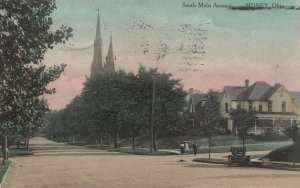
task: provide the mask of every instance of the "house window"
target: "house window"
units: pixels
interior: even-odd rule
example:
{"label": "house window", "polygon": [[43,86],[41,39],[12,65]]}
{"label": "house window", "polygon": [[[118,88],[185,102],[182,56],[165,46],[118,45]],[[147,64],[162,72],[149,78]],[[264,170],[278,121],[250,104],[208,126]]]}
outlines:
{"label": "house window", "polygon": [[260,101],[259,106],[259,111],[262,111],[262,103]]}
{"label": "house window", "polygon": [[280,97],[283,97],[283,90],[281,90],[280,93]]}
{"label": "house window", "polygon": [[240,101],[237,105],[237,109],[241,109],[241,103]]}
{"label": "house window", "polygon": [[228,103],[225,103],[225,111],[228,112]]}
{"label": "house window", "polygon": [[253,102],[251,101],[249,101],[249,111],[252,111],[253,109]]}
{"label": "house window", "polygon": [[272,112],[272,101],[268,101],[268,112]]}
{"label": "house window", "polygon": [[282,101],[282,112],[285,113],[286,111],[286,102],[284,101]]}

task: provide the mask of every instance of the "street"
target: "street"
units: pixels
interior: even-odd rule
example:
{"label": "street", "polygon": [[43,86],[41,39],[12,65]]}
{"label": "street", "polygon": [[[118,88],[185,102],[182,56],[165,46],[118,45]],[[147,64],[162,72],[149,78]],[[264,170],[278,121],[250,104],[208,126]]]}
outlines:
{"label": "street", "polygon": [[[195,157],[191,155],[153,156],[145,156],[124,154],[116,152],[109,152],[101,150],[97,150],[84,147],[61,144],[38,137],[31,140],[31,146],[34,150],[34,155],[29,157],[23,157],[11,158],[13,164],[12,168],[4,185],[5,188],[38,188],[42,187],[61,188],[83,188],[102,187],[106,188],[113,187],[134,187],[138,188],[145,187],[183,187],[216,188],[247,187],[279,188],[300,187],[300,172],[257,168],[229,167],[221,165],[191,162]],[[196,157],[207,157],[207,154],[203,154]],[[178,162],[182,159],[185,162]],[[213,156],[218,154],[211,154]]]}

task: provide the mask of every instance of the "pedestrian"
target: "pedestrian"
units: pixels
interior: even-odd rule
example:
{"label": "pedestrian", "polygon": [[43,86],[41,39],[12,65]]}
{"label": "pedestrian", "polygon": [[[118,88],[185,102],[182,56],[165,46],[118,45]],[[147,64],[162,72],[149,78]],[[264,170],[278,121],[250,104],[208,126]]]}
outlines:
{"label": "pedestrian", "polygon": [[184,144],[182,143],[179,145],[180,149],[180,153],[183,154],[184,154]]}
{"label": "pedestrian", "polygon": [[196,142],[194,142],[192,148],[193,146],[194,154],[196,156],[198,150],[198,146]]}

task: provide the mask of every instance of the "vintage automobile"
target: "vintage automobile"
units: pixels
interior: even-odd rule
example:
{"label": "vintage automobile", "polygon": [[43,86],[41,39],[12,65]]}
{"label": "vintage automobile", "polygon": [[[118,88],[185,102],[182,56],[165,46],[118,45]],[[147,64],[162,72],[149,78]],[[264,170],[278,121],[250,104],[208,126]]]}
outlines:
{"label": "vintage automobile", "polygon": [[251,157],[246,155],[246,148],[244,147],[231,147],[230,149],[232,154],[230,155],[228,155],[228,166],[232,166],[230,165],[235,164],[239,166],[250,166],[250,162],[251,162],[250,158]]}

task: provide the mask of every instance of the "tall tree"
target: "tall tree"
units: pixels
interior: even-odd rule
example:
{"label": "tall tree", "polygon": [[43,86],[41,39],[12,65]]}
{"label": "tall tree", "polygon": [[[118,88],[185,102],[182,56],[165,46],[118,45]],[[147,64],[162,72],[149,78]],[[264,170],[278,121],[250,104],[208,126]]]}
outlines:
{"label": "tall tree", "polygon": [[47,68],[42,62],[47,49],[52,49],[56,43],[64,43],[71,35],[72,29],[63,25],[59,30],[51,30],[52,21],[51,14],[55,8],[55,0],[40,1],[22,0],[24,1],[12,0],[1,0],[0,5],[1,9],[0,14],[0,91],[0,133],[6,136],[10,133],[19,131],[22,124],[20,120],[32,118],[32,107],[37,99],[40,95],[53,93],[56,90],[45,87],[51,82],[58,78],[61,73],[64,69],[66,65],[55,66]]}
{"label": "tall tree", "polygon": [[243,148],[245,144],[245,139],[248,134],[248,131],[255,126],[255,122],[256,120],[255,116],[254,111],[248,111],[244,109],[240,108],[236,109],[231,110],[230,115],[233,121],[233,129],[237,129],[237,133],[240,138],[242,139],[243,143]]}
{"label": "tall tree", "polygon": [[[144,86],[139,89],[143,99],[143,107],[145,111],[145,114],[149,114],[149,118],[147,123],[149,128],[150,128],[151,121],[150,117],[152,108],[151,104],[153,99],[152,93],[154,92],[154,115],[153,113],[154,123],[153,128],[154,134],[152,139],[154,139],[153,146],[156,151],[157,149],[157,144],[156,140],[157,138],[157,134],[163,135],[172,132],[180,131],[183,126],[182,115],[183,109],[185,102],[186,93],[183,89],[183,87],[179,79],[173,79],[171,74],[159,73],[157,69],[151,69],[147,70],[145,67],[141,66],[138,72],[138,77],[139,81]],[[152,83],[155,82],[155,84]]]}
{"label": "tall tree", "polygon": [[222,129],[223,129],[221,122],[223,118],[221,114],[220,113],[220,102],[219,98],[220,94],[218,91],[214,91],[210,90],[207,95],[207,98],[205,103],[203,107],[202,115],[204,128],[205,134],[207,134],[209,139],[209,158],[210,160],[211,152],[211,142],[212,136],[218,133]]}

